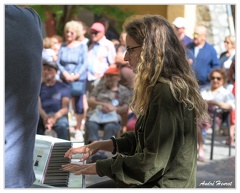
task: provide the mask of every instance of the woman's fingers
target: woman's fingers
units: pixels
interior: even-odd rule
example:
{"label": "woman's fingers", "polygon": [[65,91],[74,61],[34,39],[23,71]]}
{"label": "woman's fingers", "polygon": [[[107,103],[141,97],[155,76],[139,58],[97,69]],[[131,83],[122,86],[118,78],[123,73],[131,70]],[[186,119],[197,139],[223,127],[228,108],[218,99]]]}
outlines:
{"label": "woman's fingers", "polygon": [[96,164],[95,163],[91,164],[83,165],[85,167],[83,167],[79,170],[75,172],[75,175],[80,175],[84,174],[91,175],[96,175],[97,174],[96,171]]}
{"label": "woman's fingers", "polygon": [[85,153],[86,146],[81,146],[83,147],[71,148],[65,153],[64,157],[71,158],[72,156],[72,155],[76,154],[80,154]]}
{"label": "woman's fingers", "polygon": [[62,165],[61,170],[66,171],[72,172],[76,174],[74,175],[89,174],[96,174],[96,164],[94,163],[92,164],[81,165],[79,164],[70,164]]}

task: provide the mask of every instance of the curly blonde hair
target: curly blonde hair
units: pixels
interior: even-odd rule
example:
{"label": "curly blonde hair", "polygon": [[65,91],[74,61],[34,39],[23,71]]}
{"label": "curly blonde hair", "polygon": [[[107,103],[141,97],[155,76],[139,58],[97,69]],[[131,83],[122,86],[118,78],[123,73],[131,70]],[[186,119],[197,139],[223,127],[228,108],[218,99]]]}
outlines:
{"label": "curly blonde hair", "polygon": [[136,15],[128,18],[123,25],[124,30],[137,44],[142,45],[142,49],[137,69],[137,73],[135,79],[133,99],[130,106],[134,113],[142,115],[146,114],[150,99],[151,92],[158,81],[164,82],[168,84],[174,97],[177,101],[186,105],[190,109],[195,109],[196,119],[204,119],[208,117],[207,106],[200,93],[198,84],[194,72],[186,59],[184,49],[175,33],[175,31],[171,24],[164,18],[158,15]]}
{"label": "curly blonde hair", "polygon": [[77,35],[76,39],[77,39],[81,36],[82,32],[80,27],[80,23],[79,25],[78,21],[72,20],[68,22],[67,22],[64,27],[64,33],[66,33],[68,29],[72,28],[76,33]]}

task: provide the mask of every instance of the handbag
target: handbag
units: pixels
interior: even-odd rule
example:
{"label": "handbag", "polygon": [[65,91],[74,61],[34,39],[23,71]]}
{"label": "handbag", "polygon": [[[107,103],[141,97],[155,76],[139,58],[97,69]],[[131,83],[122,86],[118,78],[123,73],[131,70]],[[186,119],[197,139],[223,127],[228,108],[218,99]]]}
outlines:
{"label": "handbag", "polygon": [[112,122],[119,122],[118,115],[116,111],[113,111],[109,113],[104,113],[100,110],[97,107],[96,109],[92,115],[90,116],[89,121],[95,122],[100,124]]}
{"label": "handbag", "polygon": [[69,83],[70,87],[71,95],[74,96],[79,96],[83,94],[84,94],[85,90],[85,82],[83,81],[77,81]]}

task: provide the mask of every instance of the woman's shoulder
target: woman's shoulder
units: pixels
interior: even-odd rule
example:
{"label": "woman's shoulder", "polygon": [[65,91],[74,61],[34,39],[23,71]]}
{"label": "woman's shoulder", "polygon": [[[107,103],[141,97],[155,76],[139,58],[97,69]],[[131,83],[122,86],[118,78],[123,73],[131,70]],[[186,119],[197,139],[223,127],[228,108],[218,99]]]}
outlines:
{"label": "woman's shoulder", "polygon": [[169,103],[169,102],[174,100],[174,98],[171,91],[170,86],[169,84],[162,82],[157,82],[157,84],[155,86],[153,90],[152,97],[150,97],[154,100],[153,101],[157,102],[161,101],[162,104],[162,102],[165,103],[163,102]]}
{"label": "woman's shoulder", "polygon": [[77,49],[82,50],[88,51],[88,47],[87,44],[85,44],[79,41],[79,42],[76,47]]}
{"label": "woman's shoulder", "polygon": [[226,94],[232,94],[232,92],[223,86],[222,85],[219,89],[219,93],[224,94],[228,95]]}
{"label": "woman's shoulder", "polygon": [[219,58],[226,56],[227,52],[228,51],[225,51],[221,53]]}
{"label": "woman's shoulder", "polygon": [[154,91],[160,93],[168,94],[170,91],[170,85],[167,83],[163,83],[165,82],[158,81],[154,88]]}

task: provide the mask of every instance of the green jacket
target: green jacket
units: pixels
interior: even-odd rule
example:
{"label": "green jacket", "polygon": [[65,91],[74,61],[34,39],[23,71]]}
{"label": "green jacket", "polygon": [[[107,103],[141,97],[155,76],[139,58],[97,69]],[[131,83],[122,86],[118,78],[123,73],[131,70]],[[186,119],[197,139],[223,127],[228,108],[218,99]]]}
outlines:
{"label": "green jacket", "polygon": [[112,158],[104,160],[98,160],[96,163],[97,174],[100,176],[107,176],[116,181],[118,187],[139,187],[148,188],[152,187],[167,188],[196,188],[197,150],[197,130],[195,120],[195,114],[193,110],[189,110],[182,104],[177,102],[171,93],[169,85],[162,83],[157,83],[152,93],[149,107],[146,116],[140,116],[136,124],[135,132],[127,132],[122,134],[121,138],[117,139],[117,143],[119,150],[119,154]]}

